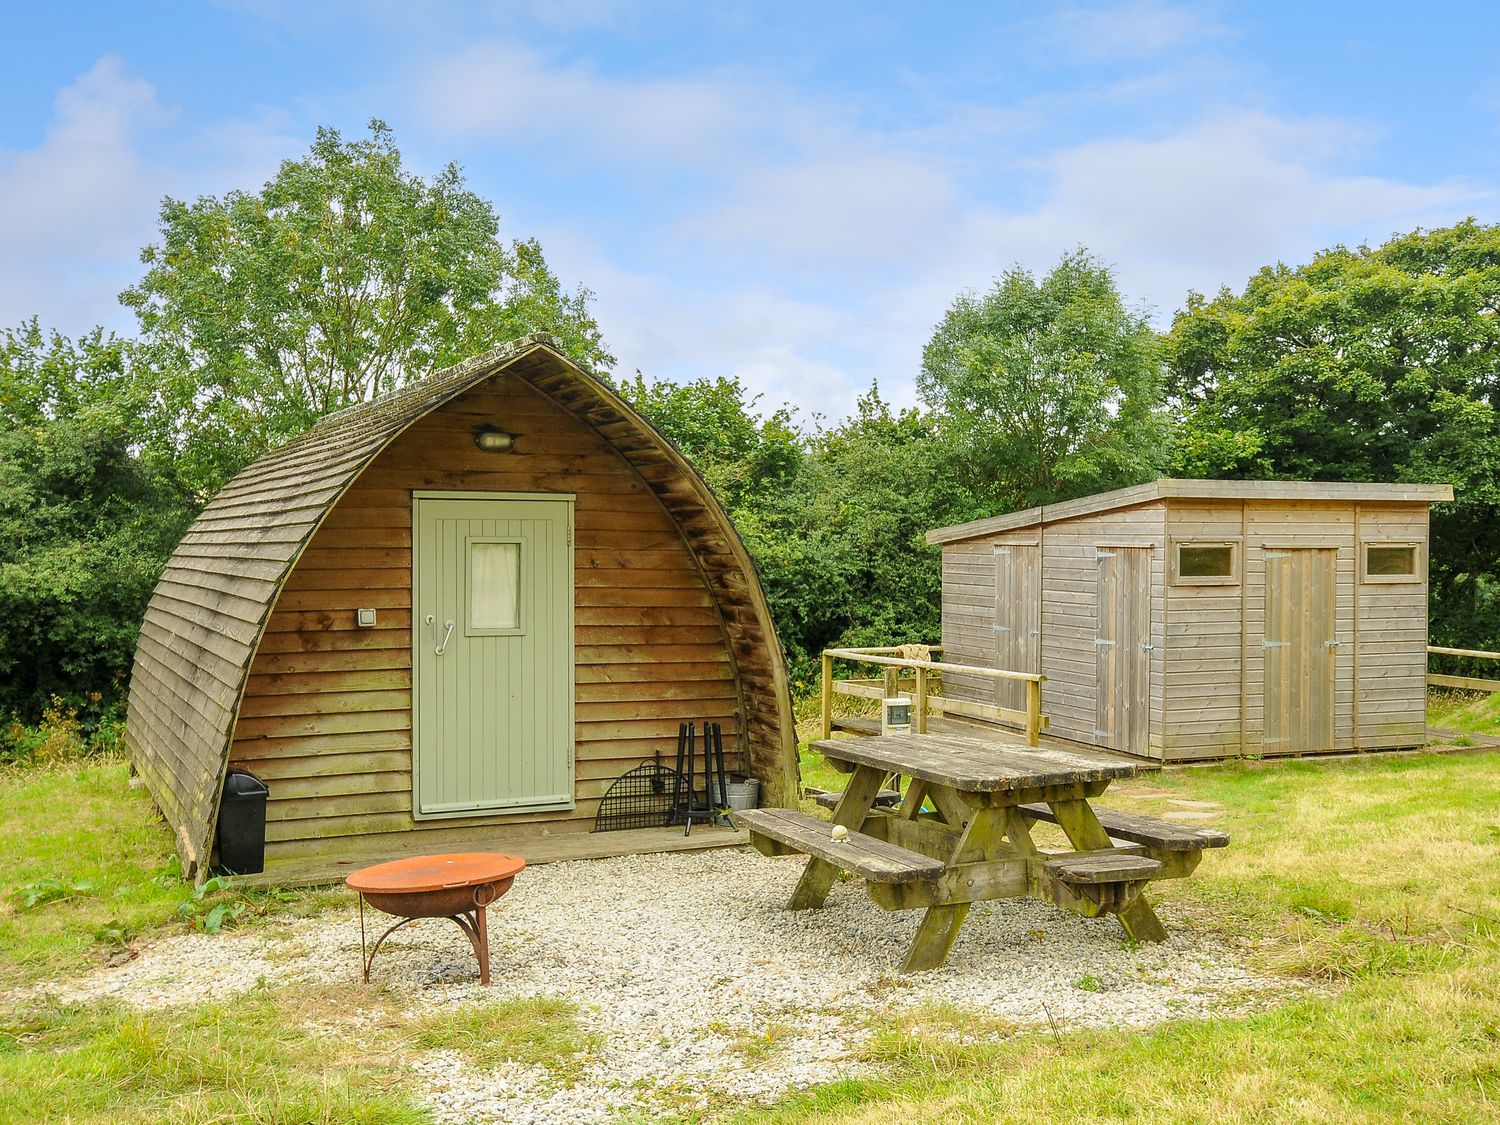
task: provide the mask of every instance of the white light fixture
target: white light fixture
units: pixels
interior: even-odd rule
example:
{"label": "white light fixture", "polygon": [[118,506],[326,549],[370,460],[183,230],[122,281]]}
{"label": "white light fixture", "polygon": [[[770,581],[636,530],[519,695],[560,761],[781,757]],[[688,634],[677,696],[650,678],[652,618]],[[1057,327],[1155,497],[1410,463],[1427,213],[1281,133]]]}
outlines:
{"label": "white light fixture", "polygon": [[513,448],[514,440],[514,435],[494,427],[486,426],[478,431],[475,435],[475,444],[480,450],[488,452],[507,452]]}

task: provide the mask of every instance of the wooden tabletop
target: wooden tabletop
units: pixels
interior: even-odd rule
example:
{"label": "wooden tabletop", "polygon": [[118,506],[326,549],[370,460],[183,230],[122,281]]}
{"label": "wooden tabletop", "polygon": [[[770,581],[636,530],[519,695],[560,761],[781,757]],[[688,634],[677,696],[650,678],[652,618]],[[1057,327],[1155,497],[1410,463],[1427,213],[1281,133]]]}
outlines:
{"label": "wooden tabletop", "polygon": [[923,734],[818,740],[811,745],[833,760],[881,769],[967,792],[995,792],[1125,778],[1137,774],[1138,766],[1119,758],[1081,749],[1035,748],[955,735]]}
{"label": "wooden tabletop", "polygon": [[414,856],[366,867],[347,876],[346,885],[357,892],[383,894],[414,894],[467,886],[479,886],[512,878],[525,867],[525,861],[519,857],[498,853],[453,853],[450,854]]}

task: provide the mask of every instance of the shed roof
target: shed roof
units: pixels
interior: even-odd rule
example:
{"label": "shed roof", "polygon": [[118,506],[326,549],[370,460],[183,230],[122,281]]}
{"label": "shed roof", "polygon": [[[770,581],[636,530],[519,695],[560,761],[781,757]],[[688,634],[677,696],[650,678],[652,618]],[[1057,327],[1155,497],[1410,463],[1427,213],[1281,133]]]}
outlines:
{"label": "shed roof", "polygon": [[536,334],[430,376],[379,399],[336,412],[244,469],[214,497],[185,535],[159,581],[145,615],[133,666],[125,737],[134,762],[174,833],[184,872],[201,875],[209,856],[233,734],[251,663],[283,585],[323,520],[366,467],[409,426],[471,388],[500,373],[523,380],[594,430],[637,471],[677,525],[718,605],[733,653],[753,766],[767,784],[769,801],[790,801],[796,772],[794,725],[783,658],[756,570],[739,536],[709,487],[670,442],[603,382],[566,359],[553,338]]}
{"label": "shed roof", "polygon": [[1033,527],[1157,501],[1175,499],[1284,500],[1288,501],[1409,502],[1431,503],[1453,500],[1452,486],[1445,484],[1418,484],[1186,479],[1161,478],[1153,482],[929,531],[926,535],[928,544],[945,544],[1023,528]]}

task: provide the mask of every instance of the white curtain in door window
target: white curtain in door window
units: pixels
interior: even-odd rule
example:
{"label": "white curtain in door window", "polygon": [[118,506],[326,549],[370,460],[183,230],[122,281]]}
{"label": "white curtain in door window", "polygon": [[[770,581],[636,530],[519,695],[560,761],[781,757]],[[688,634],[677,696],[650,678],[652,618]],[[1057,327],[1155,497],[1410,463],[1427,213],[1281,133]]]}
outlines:
{"label": "white curtain in door window", "polygon": [[474,629],[519,629],[519,573],[521,544],[513,542],[475,542],[470,544],[470,627]]}

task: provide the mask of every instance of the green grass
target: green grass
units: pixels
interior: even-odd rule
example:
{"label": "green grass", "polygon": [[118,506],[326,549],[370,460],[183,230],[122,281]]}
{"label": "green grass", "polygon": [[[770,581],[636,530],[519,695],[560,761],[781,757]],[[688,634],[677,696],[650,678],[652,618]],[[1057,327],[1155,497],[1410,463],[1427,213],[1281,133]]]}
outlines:
{"label": "green grass", "polygon": [[1333,762],[1245,763],[1148,775],[1141,786],[1169,794],[1127,801],[1128,781],[1110,792],[1107,804],[1160,813],[1174,796],[1221,803],[1232,845],[1209,855],[1192,879],[1152,887],[1157,901],[1169,901],[1198,927],[1247,939],[1260,967],[1311,981],[1315,992],[1246,1019],[1170,1023],[1149,1032],[1013,1032],[998,1027],[981,1036],[964,1035],[962,1019],[896,1016],[879,1021],[865,1057],[873,1076],[822,1087],[737,1120],[790,1123],[960,1122],[1076,1120],[1132,1122],[1385,1121],[1463,1122],[1500,1119],[1500,790],[1500,756],[1417,753]]}
{"label": "green grass", "polygon": [[[1174,796],[1217,803],[1234,843],[1209,855],[1192,879],[1162,884],[1152,894],[1195,928],[1248,940],[1247,953],[1261,968],[1307,981],[1314,990],[1247,1018],[1168,1024],[1143,1033],[1019,1029],[965,1010],[935,1006],[876,1014],[860,1052],[868,1075],[818,1088],[763,1111],[686,1111],[695,1120],[843,1123],[1042,1120],[1159,1121],[1471,1121],[1500,1118],[1500,765],[1500,754],[1414,754],[1326,762],[1242,763],[1150,775],[1112,788],[1108,803],[1160,813]],[[420,1049],[452,1048],[480,1069],[508,1059],[541,1065],[568,1082],[598,1045],[567,1002],[545,998],[459,1006],[415,1016],[402,1012],[380,989],[261,989],[232,1002],[140,1014],[105,1005],[13,1001],[0,1017],[0,1121],[418,1122],[401,1061]],[[147,936],[187,926],[176,910],[189,892],[172,874],[169,837],[119,763],[33,766],[0,773],[0,853],[10,893],[0,903],[0,988],[84,972],[117,948],[109,926]],[[244,924],[319,909],[328,896],[247,896]],[[775,1056],[787,1034],[781,1025],[730,1046],[749,1061]],[[845,778],[807,754],[806,782],[836,790]],[[61,896],[26,909],[14,889],[49,881]]]}
{"label": "green grass", "polygon": [[[144,790],[126,791],[126,767],[117,761],[71,767],[64,765],[8,770],[0,775],[0,836],[8,894],[0,902],[0,986],[80,971],[105,956],[109,940],[99,941],[98,931],[111,924],[129,936],[164,925],[190,890],[176,874],[167,833],[154,822]],[[27,909],[17,891],[51,882],[71,889],[67,897]]]}
{"label": "green grass", "polygon": [[239,922],[247,925],[263,915],[313,912],[340,895],[327,892],[272,893],[225,890],[194,902],[191,887],[180,878],[168,832],[153,815],[145,790],[127,788],[128,768],[122,761],[109,760],[9,768],[0,773],[0,855],[3,859],[5,895],[0,896],[0,988],[51,977],[74,974],[100,963],[122,944],[163,929],[186,928],[221,902],[240,906]]}
{"label": "green grass", "polygon": [[470,1065],[488,1070],[506,1061],[543,1066],[557,1078],[569,1081],[579,1073],[599,1046],[599,1038],[580,1029],[575,1004],[560,998],[532,997],[469,1005],[431,1012],[414,1020],[409,1028],[411,1043],[423,1049],[446,1048],[456,1050]]}
{"label": "green grass", "polygon": [[1482,694],[1467,692],[1434,692],[1429,695],[1428,721],[1430,725],[1458,731],[1500,737],[1500,693]]}
{"label": "green grass", "polygon": [[411,1106],[401,1091],[406,1079],[390,1062],[395,1053],[389,1037],[373,1049],[349,1037],[308,1030],[347,1000],[347,995],[305,989],[300,995],[253,993],[228,1004],[192,1006],[154,1013],[138,1013],[107,1006],[36,1005],[0,1016],[0,1122],[93,1122],[105,1125],[170,1121],[180,1123],[262,1122],[289,1125],[414,1125],[431,1119]]}

